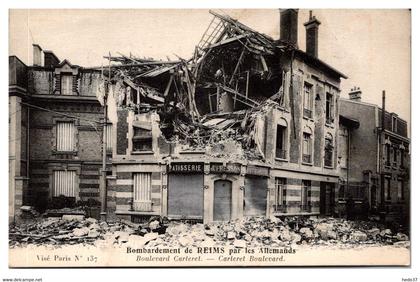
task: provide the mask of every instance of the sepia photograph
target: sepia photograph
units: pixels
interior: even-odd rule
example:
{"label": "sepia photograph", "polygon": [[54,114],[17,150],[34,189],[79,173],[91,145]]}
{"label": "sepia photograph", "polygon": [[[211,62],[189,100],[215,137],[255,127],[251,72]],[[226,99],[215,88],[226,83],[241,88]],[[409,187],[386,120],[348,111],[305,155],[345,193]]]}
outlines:
{"label": "sepia photograph", "polygon": [[9,155],[8,186],[8,264],[9,268],[100,267],[198,267],[389,266],[410,267],[411,260],[411,9],[209,9],[9,9],[8,124]]}

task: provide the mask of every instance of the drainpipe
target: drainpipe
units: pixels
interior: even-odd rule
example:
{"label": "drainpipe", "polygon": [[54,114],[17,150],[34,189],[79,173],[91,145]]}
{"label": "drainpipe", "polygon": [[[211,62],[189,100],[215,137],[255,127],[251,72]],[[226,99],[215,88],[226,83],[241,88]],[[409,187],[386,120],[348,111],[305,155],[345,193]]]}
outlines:
{"label": "drainpipe", "polygon": [[378,133],[380,134],[379,142],[380,150],[380,157],[379,162],[380,160],[379,170],[380,174],[381,190],[380,199],[381,197],[380,211],[383,212],[385,211],[385,196],[383,168],[383,150],[384,142],[385,122],[385,90],[383,90],[382,93],[382,108],[381,125],[381,129]]}
{"label": "drainpipe", "polygon": [[[350,166],[350,162],[351,144],[351,130],[352,129],[348,130],[347,142],[348,146],[347,155],[347,164],[346,187],[346,194],[348,193],[349,193],[349,180]],[[346,195],[345,194],[345,199],[346,197]]]}
{"label": "drainpipe", "polygon": [[107,98],[109,90],[111,77],[111,56],[109,53],[109,74],[108,81],[105,85],[104,104],[103,129],[102,156],[102,170],[101,172],[102,176],[101,183],[102,188],[101,207],[101,219],[106,221],[107,215],[107,178],[106,180],[107,174],[106,168],[107,156],[107,122],[108,118],[107,109]]}
{"label": "drainpipe", "polygon": [[27,130],[26,143],[27,150],[26,154],[27,164],[27,171],[26,175],[28,179],[29,177],[29,168],[30,168],[29,164],[29,160],[30,154],[29,155],[30,143],[29,135],[30,133],[30,124],[29,126],[30,118],[30,109],[31,108],[27,107]]}

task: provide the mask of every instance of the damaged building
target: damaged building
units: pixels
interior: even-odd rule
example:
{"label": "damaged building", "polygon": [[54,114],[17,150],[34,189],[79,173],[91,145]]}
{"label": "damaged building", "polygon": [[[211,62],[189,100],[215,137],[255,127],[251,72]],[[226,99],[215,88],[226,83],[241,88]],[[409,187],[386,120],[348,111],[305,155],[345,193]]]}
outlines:
{"label": "damaged building", "polygon": [[130,56],[109,57],[112,63],[108,71],[104,68],[104,84],[108,85],[108,90],[98,95],[108,97],[108,104],[117,104],[109,114],[109,121],[112,125],[112,175],[108,176],[107,214],[136,221],[152,216],[166,216],[171,219],[187,219],[207,222],[236,219],[248,216],[317,215],[332,215],[339,178],[337,163],[337,143],[339,123],[337,104],[340,92],[340,80],[347,77],[318,58],[318,30],[321,23],[311,14],[306,24],[306,53],[297,47],[298,9],[280,10],[280,40],[275,40],[248,27],[226,15],[211,12],[214,18],[198,44],[191,59],[180,58],[176,61],[161,61]]}
{"label": "damaged building", "polygon": [[[356,90],[349,100],[340,99],[340,83],[346,76],[318,58],[318,33],[321,23],[311,12],[305,25],[306,33],[306,51],[298,48],[298,9],[280,10],[280,39],[275,39],[254,30],[229,16],[211,11],[213,19],[196,46],[192,57],[163,60],[128,55],[108,56],[109,66],[88,68],[71,64],[68,60],[61,61],[51,52],[34,45],[34,66],[27,66],[15,56],[9,57],[9,204],[11,217],[19,215],[22,206],[33,206],[40,211],[50,208],[62,197],[68,199],[68,206],[88,203],[97,207],[101,204],[103,218],[108,220],[123,219],[140,222],[154,216],[203,222],[225,221],[254,216],[343,216],[345,204],[350,194],[358,204],[367,198],[372,212],[378,210],[381,196],[389,214],[407,214],[409,199],[409,140],[407,136],[407,123],[393,114],[386,112],[385,131],[380,130],[381,111],[379,107],[357,101],[361,94]],[[385,163],[381,166],[378,141],[380,131],[385,143],[382,155]],[[381,195],[380,170],[383,166],[385,193]],[[368,144],[370,149],[356,150]]]}

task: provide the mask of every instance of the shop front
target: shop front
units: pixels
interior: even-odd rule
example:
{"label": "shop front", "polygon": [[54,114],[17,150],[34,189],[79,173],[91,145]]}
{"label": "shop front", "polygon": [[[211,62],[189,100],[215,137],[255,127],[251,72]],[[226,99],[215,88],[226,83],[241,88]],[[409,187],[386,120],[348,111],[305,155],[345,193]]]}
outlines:
{"label": "shop front", "polygon": [[168,218],[173,219],[193,219],[202,220],[204,212],[204,163],[172,163],[168,165],[168,174],[167,197],[168,201],[167,212]]}

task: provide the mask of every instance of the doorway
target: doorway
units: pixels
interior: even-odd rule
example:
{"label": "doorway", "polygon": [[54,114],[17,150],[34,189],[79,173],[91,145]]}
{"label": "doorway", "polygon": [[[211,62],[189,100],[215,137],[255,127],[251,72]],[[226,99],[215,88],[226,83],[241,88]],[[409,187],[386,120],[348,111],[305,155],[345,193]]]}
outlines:
{"label": "doorway", "polygon": [[214,183],[214,193],[213,216],[213,221],[228,221],[231,219],[232,199],[232,182],[228,180],[216,180]]}

